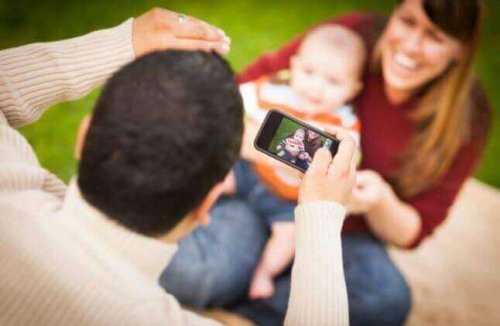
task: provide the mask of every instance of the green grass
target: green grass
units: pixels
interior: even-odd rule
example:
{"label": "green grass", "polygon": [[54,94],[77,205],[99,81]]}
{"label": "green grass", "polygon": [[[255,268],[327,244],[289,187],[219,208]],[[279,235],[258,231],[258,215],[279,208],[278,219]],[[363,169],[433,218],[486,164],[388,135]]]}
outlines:
{"label": "green grass", "polygon": [[[180,1],[137,1],[129,0],[117,2],[97,0],[78,1],[64,0],[53,0],[39,1],[18,0],[0,2],[0,49],[33,42],[50,41],[76,36],[98,29],[116,25],[127,18],[138,15],[154,6],[161,6],[202,18],[224,29],[233,41],[232,50],[228,57],[235,70],[240,70],[263,52],[275,49],[285,42],[315,23],[332,16],[357,10],[378,11],[388,13],[395,2],[394,0],[348,0],[344,1],[320,0],[306,2],[278,0],[268,1],[253,1],[249,0],[231,1],[200,0]],[[46,113],[40,121],[21,130],[34,146],[42,164],[67,181],[75,172],[76,163],[73,157],[73,148],[78,122],[92,107],[100,90],[96,90],[81,100],[57,105]],[[493,13],[500,13],[500,1],[488,1],[489,9],[477,66],[478,74],[483,81],[489,94],[494,113],[493,129],[484,159],[477,173],[478,178],[500,188],[500,169],[498,169],[498,156],[500,152],[500,93],[497,88],[500,81],[500,23]]]}
{"label": "green grass", "polygon": [[299,126],[295,123],[289,120],[285,119],[281,121],[281,123],[277,130],[271,143],[269,147],[270,151],[276,154],[278,153],[277,147],[280,141],[284,139],[288,136],[292,134]]}

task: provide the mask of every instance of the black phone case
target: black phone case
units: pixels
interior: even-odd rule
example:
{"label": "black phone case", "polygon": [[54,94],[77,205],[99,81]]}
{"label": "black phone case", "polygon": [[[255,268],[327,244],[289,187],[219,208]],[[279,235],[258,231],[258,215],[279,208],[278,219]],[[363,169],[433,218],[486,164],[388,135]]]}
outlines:
{"label": "black phone case", "polygon": [[332,140],[335,145],[336,149],[335,153],[332,152],[332,156],[334,156],[338,150],[339,140],[328,134],[312,126],[307,124],[276,109],[271,109],[267,114],[258,132],[254,141],[254,146],[258,151],[262,152],[271,157],[281,162],[286,164],[291,167],[304,173],[306,172],[306,170],[292,163],[269,151],[258,146],[258,141],[266,125],[271,114],[278,114],[289,119],[305,128],[309,129],[328,139]]}

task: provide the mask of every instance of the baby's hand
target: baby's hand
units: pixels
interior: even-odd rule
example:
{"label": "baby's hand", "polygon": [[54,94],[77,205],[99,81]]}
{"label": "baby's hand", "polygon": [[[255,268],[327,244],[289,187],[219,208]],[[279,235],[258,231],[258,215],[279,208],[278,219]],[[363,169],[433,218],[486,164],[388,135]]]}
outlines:
{"label": "baby's hand", "polygon": [[307,161],[311,160],[311,159],[310,155],[306,152],[304,152],[300,154],[299,158],[302,160],[307,160]]}

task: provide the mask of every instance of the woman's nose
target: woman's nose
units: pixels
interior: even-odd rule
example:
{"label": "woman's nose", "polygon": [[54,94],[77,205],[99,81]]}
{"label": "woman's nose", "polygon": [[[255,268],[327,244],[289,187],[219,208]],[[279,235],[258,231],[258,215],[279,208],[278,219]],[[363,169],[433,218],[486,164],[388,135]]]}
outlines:
{"label": "woman's nose", "polygon": [[421,30],[413,30],[409,32],[408,32],[406,36],[401,40],[402,44],[402,48],[406,53],[407,54],[417,54],[422,51],[425,32]]}

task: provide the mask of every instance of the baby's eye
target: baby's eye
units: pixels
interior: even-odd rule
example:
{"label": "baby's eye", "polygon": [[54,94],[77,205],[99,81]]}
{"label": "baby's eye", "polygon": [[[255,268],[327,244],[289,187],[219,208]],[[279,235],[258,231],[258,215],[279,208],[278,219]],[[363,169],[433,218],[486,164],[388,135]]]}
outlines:
{"label": "baby's eye", "polygon": [[328,84],[332,85],[336,85],[340,82],[335,78],[329,77],[331,78],[327,78],[327,80]]}
{"label": "baby's eye", "polygon": [[305,66],[303,70],[304,74],[308,75],[312,75],[314,73],[313,70],[313,69],[306,67]]}

